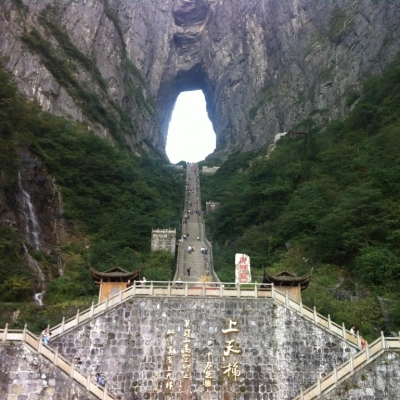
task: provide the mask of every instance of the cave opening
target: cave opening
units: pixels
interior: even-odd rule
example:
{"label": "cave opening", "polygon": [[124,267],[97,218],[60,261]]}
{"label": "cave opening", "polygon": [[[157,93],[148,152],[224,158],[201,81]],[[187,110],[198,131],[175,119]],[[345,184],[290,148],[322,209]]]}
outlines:
{"label": "cave opening", "polygon": [[166,147],[166,153],[171,163],[175,164],[181,161],[194,162],[202,161],[215,150],[216,144],[216,135],[206,109],[206,102],[204,94],[202,90],[193,90],[191,91],[184,91],[180,93],[176,100],[168,128]]}

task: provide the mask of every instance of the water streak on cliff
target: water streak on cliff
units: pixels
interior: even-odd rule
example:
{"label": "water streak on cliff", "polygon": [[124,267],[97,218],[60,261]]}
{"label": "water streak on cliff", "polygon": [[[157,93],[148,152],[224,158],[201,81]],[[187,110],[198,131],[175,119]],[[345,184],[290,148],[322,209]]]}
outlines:
{"label": "water streak on cliff", "polygon": [[18,173],[19,185],[21,191],[23,202],[23,212],[25,220],[25,227],[26,239],[31,245],[35,247],[36,250],[39,250],[40,246],[40,238],[39,240],[40,229],[37,216],[35,210],[34,206],[32,203],[30,195],[25,191],[22,185],[20,172]]}
{"label": "water streak on cliff", "polygon": [[57,260],[57,270],[60,277],[63,276],[63,266],[62,261],[60,257],[58,257]]}
{"label": "water streak on cliff", "polygon": [[36,303],[40,306],[44,305],[42,300],[45,293],[45,277],[43,272],[40,266],[36,260],[30,255],[27,247],[24,243],[23,246],[25,253],[25,257],[28,263],[29,267],[33,270],[37,272],[37,276],[39,283],[39,291],[34,294],[34,299]]}

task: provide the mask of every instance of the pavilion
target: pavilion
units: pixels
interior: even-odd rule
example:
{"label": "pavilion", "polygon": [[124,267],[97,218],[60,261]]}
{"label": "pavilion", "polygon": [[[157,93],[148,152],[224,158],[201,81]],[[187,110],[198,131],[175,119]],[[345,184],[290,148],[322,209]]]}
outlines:
{"label": "pavilion", "polygon": [[299,277],[285,270],[275,275],[270,275],[265,269],[264,271],[263,284],[274,284],[275,288],[283,292],[288,292],[290,298],[300,303],[301,299],[301,291],[305,290],[308,286],[310,281],[313,269],[308,274]]}
{"label": "pavilion", "polygon": [[96,286],[100,286],[99,295],[99,302],[103,301],[108,297],[110,297],[116,294],[120,291],[126,289],[128,280],[132,282],[140,280],[140,270],[130,272],[123,269],[119,267],[115,267],[105,271],[100,272],[96,270],[91,267],[91,272],[92,278]]}

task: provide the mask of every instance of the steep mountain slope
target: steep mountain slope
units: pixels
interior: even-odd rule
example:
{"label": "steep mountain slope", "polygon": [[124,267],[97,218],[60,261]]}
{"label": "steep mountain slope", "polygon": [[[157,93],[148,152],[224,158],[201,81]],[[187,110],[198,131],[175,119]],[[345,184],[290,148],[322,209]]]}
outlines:
{"label": "steep mountain slope", "polygon": [[312,113],[317,120],[326,120],[345,114],[357,95],[361,79],[367,75],[382,73],[400,45],[400,3],[385,1],[327,1],[301,0],[293,2],[274,0],[251,1],[245,0],[156,0],[138,1],[122,0],[74,1],[4,0],[0,5],[0,52],[8,58],[7,67],[15,76],[21,91],[38,101],[45,109],[86,123],[99,134],[120,142],[127,141],[134,150],[151,145],[164,153],[168,123],[177,96],[182,90],[202,89],[206,95],[208,111],[217,136],[217,155],[225,157],[237,150],[244,151],[255,150],[271,142],[276,133],[289,130],[300,120]]}

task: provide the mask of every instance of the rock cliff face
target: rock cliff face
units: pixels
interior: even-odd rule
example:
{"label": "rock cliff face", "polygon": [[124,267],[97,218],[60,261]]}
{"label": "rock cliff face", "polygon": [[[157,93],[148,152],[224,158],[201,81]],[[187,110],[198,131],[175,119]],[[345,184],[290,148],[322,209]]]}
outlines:
{"label": "rock cliff face", "polygon": [[362,78],[370,74],[380,74],[400,48],[400,5],[398,1],[346,0],[316,1],[312,0],[281,1],[277,0],[149,0],[143,1],[121,0],[3,0],[0,5],[0,51],[7,59],[7,68],[13,71],[21,91],[40,102],[44,109],[85,122],[100,134],[117,140],[116,125],[133,148],[153,146],[164,152],[168,125],[175,101],[181,91],[202,89],[206,96],[208,112],[217,136],[217,155],[224,157],[233,152],[251,150],[272,142],[276,133],[286,131],[311,114],[322,122],[346,113],[356,98]]}

